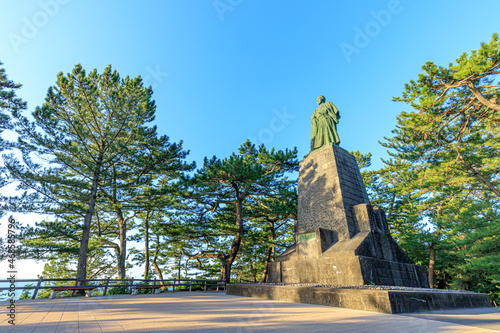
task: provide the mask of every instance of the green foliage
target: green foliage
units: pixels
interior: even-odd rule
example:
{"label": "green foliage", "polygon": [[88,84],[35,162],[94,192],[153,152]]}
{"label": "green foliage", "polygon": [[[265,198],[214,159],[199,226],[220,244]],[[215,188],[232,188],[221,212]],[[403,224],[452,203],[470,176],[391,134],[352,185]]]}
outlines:
{"label": "green foliage", "polygon": [[[192,283],[193,283],[192,287],[191,284],[191,281],[183,281],[179,284],[176,284],[175,292],[185,291],[189,291],[190,287],[191,286],[191,290],[192,291],[199,291],[203,290],[203,285],[196,285],[201,282],[193,281]],[[183,279],[190,279],[187,277],[180,277]]]}
{"label": "green foliage", "polygon": [[40,259],[49,259],[58,254],[78,255],[77,271],[80,278],[88,277],[86,270],[87,254],[100,247],[112,248],[117,262],[115,266],[120,277],[125,277],[127,229],[132,229],[136,226],[135,216],[140,212],[151,208],[160,209],[173,204],[176,179],[181,171],[190,171],[194,166],[183,162],[188,153],[182,150],[182,143],[170,143],[168,136],[158,136],[156,127],[148,125],[153,121],[156,108],[152,96],[152,89],[144,87],[141,78],[122,77],[108,65],[102,74],[94,70],[88,74],[80,65],[76,65],[73,71],[67,74],[59,73],[56,85],[49,88],[44,104],[33,112],[33,122],[21,113],[21,108],[13,108],[10,112],[13,128],[19,135],[19,142],[14,146],[22,155],[22,160],[13,154],[5,156],[5,165],[9,172],[9,181],[18,181],[21,195],[2,198],[7,210],[26,213],[39,213],[50,216],[46,220],[24,228],[21,233],[21,239],[25,254]]}
{"label": "green foliage", "polygon": [[[13,112],[19,112],[26,109],[26,103],[16,96],[16,90],[22,86],[8,79],[5,69],[1,67],[3,64],[0,60],[0,153],[13,147],[11,143],[5,140],[2,136],[3,131],[12,129],[12,125],[10,121],[10,114]],[[6,173],[6,168],[2,165],[0,165],[0,188],[6,185],[10,182]],[[4,213],[4,209],[0,205],[0,218]]]}
{"label": "green foliage", "polygon": [[[26,103],[16,96],[16,90],[22,86],[8,79],[6,72],[4,68],[0,67],[0,152],[6,148],[8,148],[8,144],[1,136],[3,130],[8,129],[12,129],[12,125],[9,121],[10,119],[9,114],[13,112],[18,112],[26,109]],[[0,60],[0,66],[4,65]]]}
{"label": "green foliage", "polygon": [[371,159],[372,155],[371,153],[363,154],[361,152],[357,151],[351,151],[350,154],[354,156],[360,169],[361,170],[365,168],[369,168],[371,165]]}
{"label": "green foliage", "polygon": [[438,66],[430,61],[423,66],[424,71],[416,81],[412,80],[406,85],[402,96],[393,99],[410,104],[415,111],[400,113],[394,135],[382,143],[392,157],[386,161],[383,170],[365,173],[364,177],[367,182],[370,194],[376,198],[375,202],[386,210],[392,234],[415,261],[428,267],[431,284],[443,288],[456,288],[496,294],[500,288],[500,268],[498,240],[500,192],[500,132],[498,127],[500,120],[500,96],[498,76],[500,72],[500,44],[496,33],[489,43],[482,43],[480,49],[461,56],[447,67]]}
{"label": "green foliage", "polygon": [[[242,243],[252,241],[248,236],[254,228],[263,228],[257,225],[264,223],[262,212],[252,215],[258,206],[267,211],[265,215],[280,214],[289,215],[290,206],[288,202],[296,200],[295,181],[288,179],[288,174],[298,170],[297,149],[281,151],[269,150],[262,145],[257,148],[248,140],[240,146],[238,154],[234,153],[229,157],[222,159],[214,157],[210,159],[205,158],[203,167],[192,177],[184,177],[182,182],[185,186],[184,195],[194,200],[196,204],[194,217],[188,225],[199,234],[198,239],[201,250],[196,254],[188,254],[189,258],[198,260],[202,268],[202,261],[208,258],[220,260],[220,278],[229,281],[231,276],[231,268],[237,257]],[[274,241],[263,243],[267,248]],[[282,212],[273,210],[278,207]]]}
{"label": "green foliage", "polygon": [[[43,271],[41,275],[46,279],[75,279],[76,267],[78,256],[74,253],[68,253],[60,252],[50,256],[50,259],[45,263]],[[102,279],[107,277],[112,274],[114,270],[109,257],[104,249],[91,245],[87,264],[89,279]],[[44,282],[44,286],[73,286],[75,281],[52,281],[50,282]],[[52,292],[50,289],[40,289],[37,295],[37,298],[48,298]],[[72,291],[60,291],[57,296],[66,297],[71,295]],[[98,289],[92,290],[92,295],[98,295],[102,293],[102,291]]]}
{"label": "green foliage", "polygon": [[112,287],[108,289],[107,294],[112,295],[118,295],[125,294],[129,294],[129,287],[123,286],[119,286],[115,287]]}
{"label": "green foliage", "polygon": [[[45,263],[43,273],[42,271],[42,276],[47,279],[72,279],[75,277],[77,260],[78,258],[76,254],[59,253],[53,256],[49,261]],[[111,261],[107,250],[98,246],[92,246],[90,249],[87,263],[88,273],[88,279],[103,279],[113,275],[114,271],[113,262]],[[67,281],[60,284],[53,284],[56,285],[68,285]]]}
{"label": "green foliage", "polygon": [[[52,290],[48,289],[40,289],[36,297],[38,299],[46,299],[50,297],[52,293]],[[71,293],[67,291],[61,291],[63,292],[59,292],[59,296],[62,297],[67,297],[71,295]]]}
{"label": "green foliage", "polygon": [[[20,300],[24,300],[31,299],[31,297],[30,295],[33,291],[33,289],[23,289],[21,294],[19,298]],[[35,285],[31,284],[26,284],[25,287],[32,287]]]}

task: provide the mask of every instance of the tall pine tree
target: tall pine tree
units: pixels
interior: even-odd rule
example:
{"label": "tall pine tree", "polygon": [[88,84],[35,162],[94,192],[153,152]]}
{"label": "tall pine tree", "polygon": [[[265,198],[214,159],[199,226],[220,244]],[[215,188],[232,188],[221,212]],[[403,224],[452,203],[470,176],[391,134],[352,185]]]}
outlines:
{"label": "tall pine tree", "polygon": [[[416,208],[418,215],[410,214],[405,220],[416,225],[427,224],[427,232],[421,233],[421,240],[428,245],[429,283],[444,287],[461,285],[469,290],[474,287],[466,282],[465,267],[478,267],[483,265],[485,271],[498,270],[498,250],[496,236],[489,234],[498,228],[497,210],[500,198],[500,132],[499,128],[500,120],[500,44],[496,33],[489,43],[482,43],[480,49],[462,55],[447,66],[438,66],[431,62],[427,62],[417,80],[412,80],[406,84],[402,96],[393,100],[408,103],[414,110],[410,112],[402,112],[398,117],[394,136],[386,139],[383,145],[388,148],[391,159],[387,161],[385,171],[380,174],[388,183],[387,187],[395,198],[403,199],[404,206],[395,206],[398,216],[405,217],[401,209]],[[494,274],[484,279],[491,286],[496,278]],[[385,176],[392,176],[400,179],[395,183]],[[461,274],[456,274],[459,267],[463,270]]]}
{"label": "tall pine tree", "polygon": [[15,128],[20,137],[16,147],[22,154],[22,162],[13,155],[6,156],[6,165],[13,180],[19,181],[19,189],[24,192],[21,196],[9,198],[9,209],[24,212],[41,212],[54,215],[65,223],[73,223],[80,231],[77,278],[81,280],[87,277],[87,257],[91,228],[91,223],[94,216],[99,188],[105,187],[114,166],[136,153],[136,147],[145,140],[145,134],[153,135],[156,129],[148,125],[154,118],[155,104],[152,98],[152,89],[144,87],[141,78],[122,77],[108,65],[100,75],[97,70],[87,73],[80,65],[76,65],[73,71],[65,75],[60,73],[54,86],[49,88],[44,104],[33,112],[33,122],[19,112],[12,112]]}
{"label": "tall pine tree", "polygon": [[[3,64],[0,60],[0,153],[9,148],[10,146],[9,142],[2,137],[2,134],[4,130],[12,128],[9,115],[13,113],[18,113],[26,109],[26,104],[23,100],[16,96],[16,91],[22,86],[8,79],[5,69],[1,67]],[[4,168],[0,166],[0,188],[7,184],[7,177]],[[2,213],[2,209],[0,206],[0,217]]]}
{"label": "tall pine tree", "polygon": [[[298,171],[297,149],[281,151],[269,150],[262,145],[257,148],[249,140],[240,146],[238,154],[234,153],[229,157],[222,160],[215,157],[209,159],[205,158],[203,167],[193,176],[185,178],[183,182],[189,186],[185,193],[193,198],[209,212],[216,214],[219,210],[232,215],[231,223],[224,228],[229,231],[231,238],[225,270],[225,280],[229,283],[231,276],[231,268],[237,257],[242,242],[247,232],[247,224],[248,218],[245,214],[246,205],[262,203],[265,198],[277,198],[294,183],[288,177],[289,172]],[[219,219],[224,222],[228,219]]]}

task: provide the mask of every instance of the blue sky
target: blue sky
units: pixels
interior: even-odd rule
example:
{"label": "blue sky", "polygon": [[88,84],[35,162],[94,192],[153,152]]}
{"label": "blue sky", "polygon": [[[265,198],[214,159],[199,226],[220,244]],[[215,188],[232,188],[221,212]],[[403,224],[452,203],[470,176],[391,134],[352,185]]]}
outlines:
{"label": "blue sky", "polygon": [[373,153],[373,167],[381,167],[380,159],[387,156],[378,141],[391,134],[398,113],[409,109],[406,105],[392,102],[392,97],[400,94],[406,82],[417,76],[426,60],[445,66],[464,52],[479,48],[481,42],[490,40],[492,34],[500,31],[500,1],[413,1],[409,0],[357,1],[228,0],[188,1],[125,1],[65,0],[15,1],[0,0],[0,60],[11,79],[24,85],[18,94],[28,102],[29,111],[42,104],[48,87],[55,83],[57,73],[71,71],[78,62],[89,71],[96,67],[101,72],[109,63],[123,76],[142,76],[148,85],[152,85],[157,106],[156,124],[161,134],[166,134],[174,141],[183,140],[185,148],[191,151],[190,159],[200,165],[204,156],[226,157],[248,138],[280,149],[298,147],[300,158],[308,153],[310,141],[310,117],[316,106],[316,97],[322,94],[339,108],[341,117],[338,129],[343,149]]}

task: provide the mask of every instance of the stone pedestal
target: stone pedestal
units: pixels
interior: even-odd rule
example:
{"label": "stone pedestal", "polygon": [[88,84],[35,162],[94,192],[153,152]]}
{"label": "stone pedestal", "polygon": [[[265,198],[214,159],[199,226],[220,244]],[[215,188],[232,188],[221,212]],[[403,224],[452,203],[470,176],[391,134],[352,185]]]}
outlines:
{"label": "stone pedestal", "polygon": [[337,239],[341,241],[352,237],[359,232],[352,207],[361,203],[369,204],[370,202],[358,167],[355,158],[345,150],[334,145],[330,145],[312,152],[300,163],[298,190],[297,232],[301,232],[321,228],[334,231]]}
{"label": "stone pedestal", "polygon": [[307,283],[353,285],[365,285],[369,284],[429,288],[424,268],[413,264],[407,255],[391,237],[383,210],[372,208],[355,158],[345,150],[335,145],[328,145],[312,152],[300,163],[298,194],[298,215],[294,245],[286,250],[275,262],[269,264],[268,282],[281,283]]}
{"label": "stone pedestal", "polygon": [[355,158],[343,149],[331,144],[311,153],[300,163],[298,194],[298,216],[294,244],[268,266],[268,284],[229,284],[227,294],[296,302],[325,305],[388,313],[396,313],[491,306],[488,295],[469,292],[454,292],[429,289],[426,272],[422,266],[414,265],[408,256],[391,237],[384,211],[371,207]]}
{"label": "stone pedestal", "polygon": [[322,305],[393,314],[401,313],[453,309],[460,309],[480,307],[492,307],[488,295],[471,292],[447,291],[432,289],[398,290],[394,288],[382,289],[374,289],[370,288],[360,289],[339,288],[322,286],[308,286],[256,284],[228,284],[227,294],[233,295],[301,303]]}

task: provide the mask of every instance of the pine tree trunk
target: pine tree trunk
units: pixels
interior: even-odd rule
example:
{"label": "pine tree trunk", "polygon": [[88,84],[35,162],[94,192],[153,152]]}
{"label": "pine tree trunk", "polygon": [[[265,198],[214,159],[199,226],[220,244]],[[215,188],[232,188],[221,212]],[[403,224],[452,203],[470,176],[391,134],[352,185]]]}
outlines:
{"label": "pine tree trunk", "polygon": [[[103,154],[101,153],[98,157],[95,170],[94,171],[91,189],[89,202],[88,209],[84,218],[84,222],[81,242],[80,246],[79,257],[77,267],[77,280],[81,281],[86,279],[87,271],[87,262],[88,246],[90,235],[91,222],[95,209],[98,187],[99,180],[100,178],[103,159]],[[84,282],[79,282],[78,285],[84,285]]]}
{"label": "pine tree trunk", "polygon": [[127,223],[124,217],[122,209],[120,208],[120,204],[118,200],[118,192],[116,168],[113,164],[113,182],[112,201],[114,206],[116,217],[118,223],[119,237],[119,241],[118,248],[115,249],[117,256],[117,267],[118,279],[126,279],[126,250],[127,228]]}
{"label": "pine tree trunk", "polygon": [[269,264],[272,252],[273,246],[272,246],[268,248],[267,251],[264,262],[264,268],[262,276],[260,281],[261,283],[265,283],[267,281],[268,271],[268,264]]}
{"label": "pine tree trunk", "polygon": [[[436,247],[437,242],[440,232],[441,225],[438,225],[436,230],[433,236],[434,240],[432,242],[430,246],[429,267],[428,277],[429,283],[430,288],[434,288],[435,272]],[[437,211],[438,224],[439,222],[440,224],[439,219],[441,216],[441,207],[439,207]]]}
{"label": "pine tree trunk", "polygon": [[119,236],[120,240],[119,247],[119,254],[117,258],[118,262],[117,264],[118,270],[118,279],[126,279],[126,252],[127,226],[127,222],[124,220],[122,211],[118,208],[116,211],[117,215],[117,218],[119,226]]}
{"label": "pine tree trunk", "polygon": [[428,276],[429,284],[430,288],[434,288],[434,278],[435,260],[435,249],[433,245],[431,245],[430,252],[429,269]]}
{"label": "pine tree trunk", "polygon": [[274,245],[275,235],[276,233],[274,221],[269,221],[271,229],[271,234],[270,238],[272,245],[268,248],[265,259],[264,264],[264,268],[260,283],[263,283],[267,281],[268,271],[268,265],[270,261],[271,255],[274,254]]}
{"label": "pine tree trunk", "polygon": [[145,262],[144,275],[144,279],[148,279],[149,273],[149,262],[150,264],[149,257],[149,212],[147,212],[145,220]]}
{"label": "pine tree trunk", "polygon": [[157,259],[159,251],[159,245],[160,247],[159,240],[159,235],[157,235],[156,239],[157,243],[155,251],[153,258],[152,263],[156,272],[157,273],[160,280],[160,284],[164,286],[163,275],[158,265],[157,264]]}
{"label": "pine tree trunk", "polygon": [[162,272],[157,264],[156,259],[155,257],[152,262],[155,270],[158,275],[160,282],[161,285],[164,285],[163,276]]}
{"label": "pine tree trunk", "polygon": [[181,278],[181,263],[182,255],[179,256],[178,267],[178,280],[182,279]]}
{"label": "pine tree trunk", "polygon": [[230,279],[231,275],[232,265],[237,255],[241,242],[242,236],[240,232],[237,232],[237,233],[234,238],[231,247],[229,257],[227,262],[227,266],[225,272],[225,276],[224,281],[225,279],[226,283],[230,283]]}
{"label": "pine tree trunk", "polygon": [[229,256],[227,264],[227,268],[225,274],[225,279],[226,283],[230,283],[231,271],[232,265],[236,257],[240,247],[241,242],[244,229],[243,220],[243,200],[238,198],[236,202],[236,207],[235,218],[237,227],[237,231],[230,248]]}
{"label": "pine tree trunk", "polygon": [[225,281],[226,279],[227,264],[228,264],[227,258],[225,256],[220,258],[221,264],[220,274],[219,277],[219,281]]}

